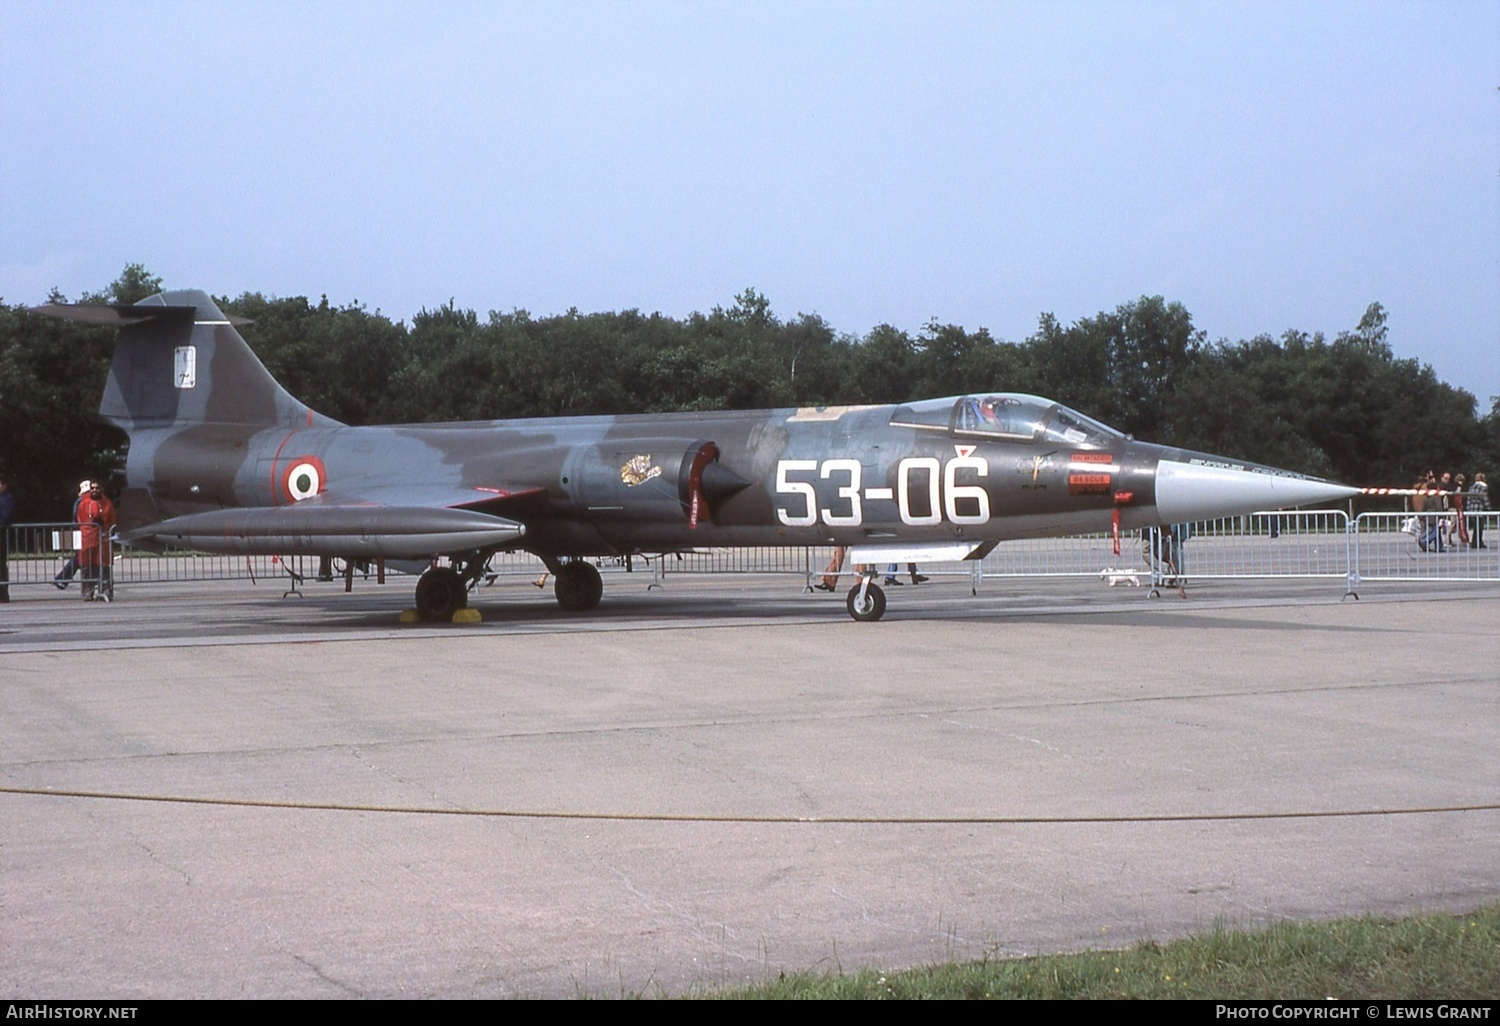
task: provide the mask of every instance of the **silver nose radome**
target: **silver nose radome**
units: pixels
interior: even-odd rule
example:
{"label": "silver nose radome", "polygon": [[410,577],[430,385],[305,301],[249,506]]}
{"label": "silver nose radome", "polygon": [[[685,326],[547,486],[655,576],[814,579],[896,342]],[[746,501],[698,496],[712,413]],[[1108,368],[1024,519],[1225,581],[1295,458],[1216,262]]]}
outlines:
{"label": "silver nose radome", "polygon": [[1319,479],[1302,477],[1261,467],[1249,468],[1162,459],[1157,466],[1155,488],[1157,511],[1164,523],[1182,523],[1341,500],[1358,494],[1358,489]]}

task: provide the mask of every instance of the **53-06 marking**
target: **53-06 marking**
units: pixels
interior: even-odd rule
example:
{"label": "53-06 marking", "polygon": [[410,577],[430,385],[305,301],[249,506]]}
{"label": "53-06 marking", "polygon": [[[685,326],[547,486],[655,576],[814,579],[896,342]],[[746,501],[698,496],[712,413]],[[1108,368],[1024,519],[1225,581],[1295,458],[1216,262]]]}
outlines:
{"label": "53-06 marking", "polygon": [[[831,527],[860,526],[864,520],[864,502],[895,499],[902,523],[913,526],[937,525],[945,520],[956,525],[980,525],[990,520],[989,495],[979,483],[958,483],[959,472],[971,472],[976,478],[988,477],[988,461],[973,454],[972,446],[954,446],[958,454],[942,463],[935,457],[907,457],[898,464],[896,488],[874,487],[862,489],[862,465],[858,460],[847,458],[780,460],[777,465],[776,492],[792,498],[777,508],[778,518],[787,526],[803,527],[821,523]],[[831,480],[837,489],[829,506],[820,506],[815,481]],[[809,479],[794,479],[793,475],[810,475]]]}

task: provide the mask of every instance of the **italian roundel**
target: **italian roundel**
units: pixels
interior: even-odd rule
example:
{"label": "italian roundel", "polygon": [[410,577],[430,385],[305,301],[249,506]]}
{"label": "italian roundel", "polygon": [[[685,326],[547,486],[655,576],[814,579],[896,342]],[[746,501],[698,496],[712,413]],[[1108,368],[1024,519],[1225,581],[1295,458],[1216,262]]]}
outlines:
{"label": "italian roundel", "polygon": [[312,497],[325,490],[327,478],[325,466],[317,456],[307,455],[291,460],[283,475],[282,481],[285,492],[291,500],[298,501]]}

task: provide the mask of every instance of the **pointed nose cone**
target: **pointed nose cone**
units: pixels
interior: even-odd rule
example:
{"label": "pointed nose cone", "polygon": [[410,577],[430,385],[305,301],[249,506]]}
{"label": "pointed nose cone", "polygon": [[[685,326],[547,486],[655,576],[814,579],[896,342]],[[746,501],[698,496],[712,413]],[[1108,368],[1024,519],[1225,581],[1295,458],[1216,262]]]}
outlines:
{"label": "pointed nose cone", "polygon": [[1182,523],[1340,500],[1356,495],[1358,489],[1256,465],[1231,465],[1226,462],[1197,460],[1185,455],[1183,460],[1163,458],[1158,463],[1155,486],[1157,512],[1164,523]]}

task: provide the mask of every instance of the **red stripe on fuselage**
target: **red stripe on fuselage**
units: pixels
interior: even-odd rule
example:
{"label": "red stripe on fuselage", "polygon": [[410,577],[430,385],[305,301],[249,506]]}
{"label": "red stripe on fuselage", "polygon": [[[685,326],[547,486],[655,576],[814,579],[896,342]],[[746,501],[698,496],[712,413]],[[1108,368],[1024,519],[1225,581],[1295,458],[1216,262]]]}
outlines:
{"label": "red stripe on fuselage", "polygon": [[283,450],[289,441],[298,431],[293,429],[283,440],[278,447],[273,457],[270,475],[270,485],[273,504],[278,504],[277,482],[279,477],[277,467]]}

